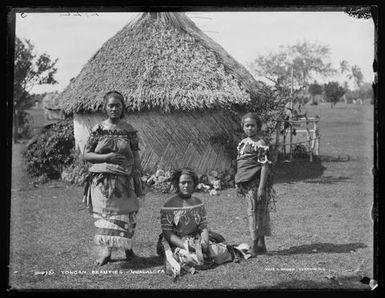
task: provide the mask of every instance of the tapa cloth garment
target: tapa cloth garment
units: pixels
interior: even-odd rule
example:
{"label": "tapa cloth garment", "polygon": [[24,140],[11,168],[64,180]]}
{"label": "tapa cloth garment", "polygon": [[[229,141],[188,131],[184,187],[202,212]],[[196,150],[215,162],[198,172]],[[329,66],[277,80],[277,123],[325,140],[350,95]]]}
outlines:
{"label": "tapa cloth garment", "polygon": [[265,195],[259,200],[257,200],[257,192],[259,187],[262,164],[267,163],[271,163],[268,158],[269,146],[261,146],[259,142],[255,142],[249,138],[245,138],[238,144],[237,168],[237,172],[235,177],[235,181],[239,194],[245,198],[247,202],[247,213],[250,233],[252,240],[256,240],[260,236],[271,236],[271,227],[269,211],[274,210],[276,194],[273,188],[273,176],[270,170],[270,168],[267,174],[265,188]]}
{"label": "tapa cloth garment", "polygon": [[127,214],[131,212],[138,211],[139,207],[139,203],[135,191],[134,182],[132,176],[118,175],[106,173],[98,173],[92,177],[90,188],[90,195],[92,202],[92,212],[104,215],[112,215]]}
{"label": "tapa cloth garment", "polygon": [[108,163],[104,162],[106,163],[101,163],[93,164],[88,170],[89,172],[96,173],[108,173],[112,174],[129,176],[132,172],[132,166],[127,166],[129,167],[123,168],[122,166],[115,164]]}
{"label": "tapa cloth garment", "polygon": [[136,225],[136,216],[137,212],[131,212],[128,214],[108,216],[104,217],[98,214],[94,213],[95,222],[94,224],[97,229],[94,239],[95,244],[110,247],[120,247],[126,250],[132,249],[132,243]]}
{"label": "tapa cloth garment", "polygon": [[246,184],[246,183],[242,186],[242,190],[244,193],[244,197],[248,205],[247,210],[249,229],[252,240],[256,240],[259,236],[271,236],[270,206],[272,205],[273,201],[272,195],[274,190],[272,190],[266,187],[265,194],[258,202],[257,197],[257,190],[259,186],[259,179],[256,179]]}
{"label": "tapa cloth garment", "polygon": [[108,163],[95,163],[89,168],[90,174],[86,183],[83,201],[89,207],[91,212],[95,212],[104,215],[110,215],[127,214],[130,212],[138,211],[139,207],[139,203],[137,197],[143,195],[142,191],[143,189],[142,185],[135,185],[141,182],[136,175],[136,171],[133,171],[134,161],[133,151],[139,150],[137,132],[133,129],[131,125],[128,125],[129,130],[114,130],[104,129],[103,124],[97,124],[92,130],[86,145],[86,149],[90,152],[93,152],[101,154],[114,153],[122,154],[125,158],[123,164],[119,165]]}
{"label": "tapa cloth garment", "polygon": [[207,228],[207,214],[203,203],[191,206],[179,207],[162,207],[160,212],[161,214],[161,226],[162,230],[172,231],[174,233],[179,237],[195,234],[205,228]]}
{"label": "tapa cloth garment", "polygon": [[[185,272],[194,273],[195,269],[206,269],[215,264],[221,264],[227,262],[232,261],[234,257],[224,242],[225,240],[221,235],[209,231],[209,255],[205,255],[202,251],[201,244],[201,233],[203,229],[207,229],[207,214],[203,203],[199,203],[191,206],[178,207],[170,206],[161,208],[161,225],[162,231],[168,231],[181,238],[185,245],[183,249],[176,246],[168,242],[161,234],[158,241],[157,250],[159,255],[163,256],[165,264],[166,273],[175,277]],[[194,248],[196,251],[190,251],[189,246]],[[167,202],[173,202],[174,197]]]}
{"label": "tapa cloth garment", "polygon": [[122,247],[129,250],[132,246],[132,238],[134,234],[136,222],[136,214],[139,208],[138,196],[142,195],[141,188],[134,184],[139,180],[134,178],[133,173],[134,159],[133,151],[138,150],[138,141],[135,130],[106,130],[99,124],[93,129],[85,147],[91,152],[104,154],[112,152],[124,155],[125,159],[122,165],[118,165],[107,163],[94,164],[89,168],[90,173],[88,182],[85,189],[85,196],[83,200],[89,207],[93,215],[96,220],[95,225],[97,229],[95,238],[95,242],[101,245],[105,245],[111,247]]}
{"label": "tapa cloth garment", "polygon": [[[168,241],[161,235],[158,242],[157,247],[158,254],[164,258],[165,273],[176,277],[186,272],[194,273],[196,269],[201,270],[209,269],[211,267],[215,264],[217,265],[232,261],[234,257],[225,243],[216,243],[209,239],[209,254],[202,253],[201,238],[198,234],[194,236],[185,236],[181,239],[185,244],[184,249],[170,245]],[[189,247],[193,248],[192,252]]]}
{"label": "tapa cloth garment", "polygon": [[261,169],[261,165],[265,163],[272,163],[268,160],[268,156],[269,146],[262,146],[249,138],[244,138],[239,144],[237,148],[237,171],[234,179],[236,184],[251,181],[254,177]]}

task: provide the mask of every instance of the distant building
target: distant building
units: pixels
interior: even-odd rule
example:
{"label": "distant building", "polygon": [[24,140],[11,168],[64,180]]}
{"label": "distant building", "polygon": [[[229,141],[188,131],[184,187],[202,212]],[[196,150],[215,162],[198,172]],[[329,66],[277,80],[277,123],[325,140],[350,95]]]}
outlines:
{"label": "distant building", "polygon": [[49,93],[44,97],[42,101],[42,105],[44,110],[44,117],[46,121],[57,120],[61,120],[65,118],[64,114],[59,106],[58,96],[58,92],[54,92],[56,93]]}

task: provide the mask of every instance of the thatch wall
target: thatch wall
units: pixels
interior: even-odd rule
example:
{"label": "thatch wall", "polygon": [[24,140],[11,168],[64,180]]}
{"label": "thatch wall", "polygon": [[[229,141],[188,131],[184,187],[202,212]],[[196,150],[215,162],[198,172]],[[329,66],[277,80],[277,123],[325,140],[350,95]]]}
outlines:
{"label": "thatch wall", "polygon": [[[225,146],[213,143],[213,138],[220,136],[226,136],[230,139],[239,124],[233,120],[228,113],[223,110],[221,111],[201,112],[185,112],[181,111],[170,114],[159,113],[155,111],[149,111],[138,113],[131,113],[124,119],[131,124],[138,132],[142,165],[145,171],[153,172],[158,169],[168,170],[188,166],[192,168],[200,174],[206,173],[212,170],[216,170],[220,172],[227,170],[231,167],[231,157],[224,147]],[[82,151],[86,143],[89,133],[91,127],[103,120],[105,116],[100,113],[92,114],[74,114],[74,128],[76,147]]]}

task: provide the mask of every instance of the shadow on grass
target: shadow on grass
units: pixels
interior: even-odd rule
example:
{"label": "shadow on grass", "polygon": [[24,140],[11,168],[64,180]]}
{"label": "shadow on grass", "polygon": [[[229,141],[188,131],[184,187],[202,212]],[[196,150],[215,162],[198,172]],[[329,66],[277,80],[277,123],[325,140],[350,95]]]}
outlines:
{"label": "shadow on grass", "polygon": [[[122,264],[121,269],[135,269],[133,270],[143,269],[160,266],[164,264],[163,263],[162,259],[158,256],[143,257],[137,256],[136,258],[131,261],[125,262]],[[118,261],[126,261],[123,259],[119,260],[115,260]]]}
{"label": "shadow on grass", "polygon": [[345,181],[350,179],[349,177],[339,176],[324,176],[314,179],[309,179],[304,181],[305,183],[324,184],[331,184]]}
{"label": "shadow on grass", "polygon": [[293,183],[299,181],[304,181],[308,183],[330,184],[342,182],[351,178],[347,177],[339,176],[322,176],[326,168],[322,163],[325,162],[347,162],[351,161],[351,157],[347,155],[341,156],[331,156],[324,155],[320,156],[315,156],[312,162],[309,161],[308,158],[294,159],[290,162],[284,161],[281,156],[280,161],[275,164],[273,168],[274,174],[274,179],[275,183]]}
{"label": "shadow on grass", "polygon": [[351,156],[346,154],[342,154],[342,155],[335,156],[327,155],[322,155],[318,157],[315,158],[319,159],[322,162],[348,162],[352,160],[352,158]]}
{"label": "shadow on grass", "polygon": [[290,162],[279,161],[273,168],[274,176],[274,183],[293,183],[299,181],[311,179],[315,179],[321,177],[326,168],[321,162],[318,158],[310,162],[306,159],[302,159],[294,160]]}
{"label": "shadow on grass", "polygon": [[358,242],[354,243],[340,244],[326,243],[322,243],[306,244],[304,245],[291,247],[288,249],[277,251],[271,251],[267,254],[272,255],[281,255],[304,254],[327,253],[348,253],[354,251],[358,249],[368,247],[363,243]]}

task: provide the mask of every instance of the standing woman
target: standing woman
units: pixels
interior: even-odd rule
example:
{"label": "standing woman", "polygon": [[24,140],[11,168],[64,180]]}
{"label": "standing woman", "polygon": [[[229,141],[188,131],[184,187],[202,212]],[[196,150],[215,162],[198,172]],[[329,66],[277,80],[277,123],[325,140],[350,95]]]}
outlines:
{"label": "standing woman", "polygon": [[242,117],[241,123],[243,130],[247,137],[240,142],[237,148],[237,171],[235,177],[235,182],[239,193],[246,199],[248,206],[247,210],[249,229],[252,241],[252,245],[249,253],[253,256],[266,252],[265,236],[271,236],[270,214],[269,212],[275,196],[275,192],[273,188],[273,182],[268,155],[269,148],[265,143],[261,136],[262,122],[256,113],[248,113]]}
{"label": "standing woman", "polygon": [[105,94],[104,99],[105,110],[108,118],[93,127],[84,151],[84,159],[91,163],[89,181],[85,193],[85,202],[94,216],[97,229],[94,241],[100,247],[99,256],[94,264],[102,266],[110,260],[112,248],[124,248],[127,261],[135,256],[132,249],[132,241],[136,224],[136,215],[139,209],[139,199],[143,199],[144,195],[140,178],[142,169],[138,151],[138,144],[137,131],[129,124],[123,120],[125,107],[124,98],[120,92],[112,91]]}

